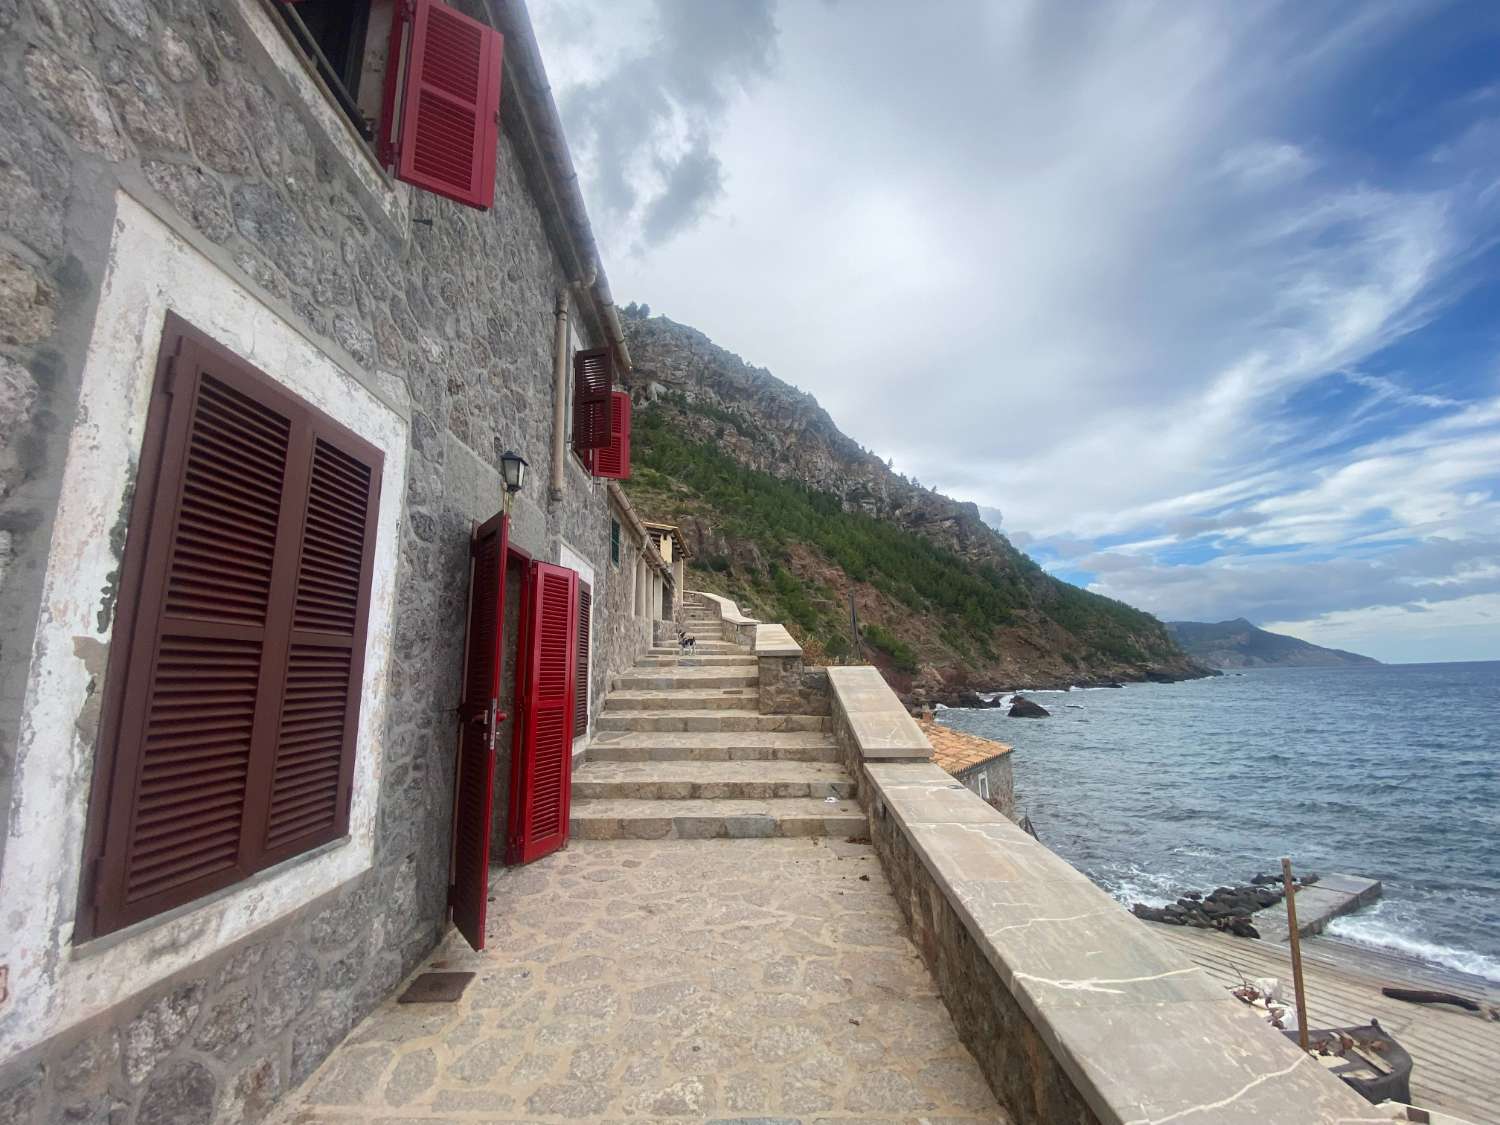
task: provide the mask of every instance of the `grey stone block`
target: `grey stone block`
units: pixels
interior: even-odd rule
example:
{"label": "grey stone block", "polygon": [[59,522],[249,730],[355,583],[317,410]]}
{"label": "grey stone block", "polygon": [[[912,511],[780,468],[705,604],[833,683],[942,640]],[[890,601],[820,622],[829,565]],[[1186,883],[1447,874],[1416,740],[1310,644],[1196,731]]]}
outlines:
{"label": "grey stone block", "polygon": [[208,1125],[213,1120],[217,1096],[217,1085],[211,1072],[200,1063],[188,1061],[170,1063],[153,1076],[147,1087],[136,1115],[136,1125]]}

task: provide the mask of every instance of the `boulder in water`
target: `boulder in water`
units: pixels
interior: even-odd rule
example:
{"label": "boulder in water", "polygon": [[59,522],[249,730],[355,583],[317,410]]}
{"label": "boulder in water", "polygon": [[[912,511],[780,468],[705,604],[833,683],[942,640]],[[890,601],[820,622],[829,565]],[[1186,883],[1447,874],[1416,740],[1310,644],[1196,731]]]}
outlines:
{"label": "boulder in water", "polygon": [[1022,696],[1017,695],[1013,697],[1008,713],[1008,717],[1031,718],[1050,717],[1050,712],[1038,704]]}

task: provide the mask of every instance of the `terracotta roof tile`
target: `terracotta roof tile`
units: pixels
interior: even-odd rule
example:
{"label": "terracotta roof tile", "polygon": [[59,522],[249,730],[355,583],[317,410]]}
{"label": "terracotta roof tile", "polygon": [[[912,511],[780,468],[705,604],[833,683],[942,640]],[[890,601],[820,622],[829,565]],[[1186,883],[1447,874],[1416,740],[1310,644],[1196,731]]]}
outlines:
{"label": "terracotta roof tile", "polygon": [[1011,746],[957,731],[931,720],[919,720],[919,724],[926,735],[934,750],[933,761],[955,776],[965,770],[1010,753]]}

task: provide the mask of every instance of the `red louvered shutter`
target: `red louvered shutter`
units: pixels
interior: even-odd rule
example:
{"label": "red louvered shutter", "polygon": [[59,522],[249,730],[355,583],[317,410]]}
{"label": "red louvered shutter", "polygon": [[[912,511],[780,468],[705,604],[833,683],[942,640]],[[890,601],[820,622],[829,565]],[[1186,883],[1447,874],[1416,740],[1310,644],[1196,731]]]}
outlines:
{"label": "red louvered shutter", "polygon": [[[346,831],[381,454],[179,319],[169,314],[147,424],[123,567],[90,811],[77,937],[109,932],[238,881],[253,871]],[[274,815],[278,835],[268,848],[267,818]],[[338,526],[334,543],[319,528],[329,520]]]}
{"label": "red louvered shutter", "polygon": [[574,359],[573,433],[573,448],[588,463],[590,451],[607,445],[610,437],[610,399],[614,380],[613,355],[608,347],[575,352]]}
{"label": "red louvered shutter", "polygon": [[588,726],[590,638],[591,624],[591,590],[589,585],[579,580],[578,585],[578,610],[575,667],[575,701],[574,734],[575,739],[586,734]]}
{"label": "red louvered shutter", "polygon": [[499,514],[476,529],[471,542],[471,570],[469,616],[460,711],[459,757],[454,813],[451,905],[454,924],[476,951],[485,947],[495,754],[495,736],[499,720],[500,676],[508,522]]}
{"label": "red louvered shutter", "polygon": [[628,479],[630,475],[630,446],[631,400],[628,392],[616,391],[611,394],[609,416],[610,423],[608,444],[593,451],[592,471],[596,477],[615,479]]}
{"label": "red louvered shutter", "polygon": [[391,60],[398,60],[389,66],[383,135],[389,137],[394,129],[394,146],[383,145],[388,162],[394,164],[397,178],[472,207],[487,209],[493,204],[504,39],[497,31],[450,8],[439,0],[411,0],[408,16],[393,26]]}
{"label": "red louvered shutter", "polygon": [[514,815],[512,856],[516,862],[529,863],[560,848],[567,840],[569,824],[571,757],[575,703],[574,666],[577,602],[577,574],[572,570],[545,563],[531,563],[531,594],[528,602],[526,695],[518,762],[518,792]]}

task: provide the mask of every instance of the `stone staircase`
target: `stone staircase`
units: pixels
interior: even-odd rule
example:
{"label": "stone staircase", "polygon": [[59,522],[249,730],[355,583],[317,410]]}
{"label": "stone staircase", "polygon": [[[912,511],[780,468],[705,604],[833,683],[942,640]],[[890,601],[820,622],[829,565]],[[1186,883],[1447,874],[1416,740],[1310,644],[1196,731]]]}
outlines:
{"label": "stone staircase", "polygon": [[573,775],[571,833],[574,839],[774,837],[865,834],[865,823],[823,715],[760,715],[757,660],[747,648],[723,639],[719,615],[700,599],[692,598],[685,605],[683,627],[696,638],[696,652],[686,656],[676,646],[652,648],[633,670],[615,677],[582,765]]}

